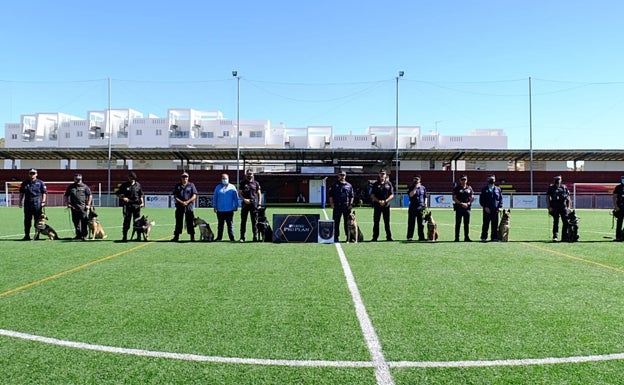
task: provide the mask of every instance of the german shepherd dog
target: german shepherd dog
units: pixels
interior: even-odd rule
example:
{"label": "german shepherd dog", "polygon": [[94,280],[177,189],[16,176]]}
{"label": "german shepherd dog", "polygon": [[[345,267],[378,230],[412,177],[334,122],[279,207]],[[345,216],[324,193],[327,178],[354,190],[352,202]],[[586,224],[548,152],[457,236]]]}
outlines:
{"label": "german shepherd dog", "polygon": [[437,241],[439,237],[438,229],[437,224],[434,219],[431,211],[426,211],[425,215],[424,215],[423,219],[426,223],[427,227],[427,240],[432,241]]}
{"label": "german shepherd dog", "polygon": [[41,235],[47,236],[49,240],[58,240],[59,238],[57,232],[49,225],[47,223],[48,218],[45,213],[42,213],[37,221],[35,225],[35,233],[34,240],[38,240]]}
{"label": "german shepherd dog", "polygon": [[199,235],[200,233],[199,239],[200,241],[213,242],[215,237],[214,233],[211,228],[209,223],[199,217],[195,217],[193,220],[194,227],[199,227]]}
{"label": "german shepherd dog", "polygon": [[503,210],[502,213],[498,228],[498,240],[502,242],[508,242],[510,225],[510,209],[506,210]]}
{"label": "german shepherd dog", "polygon": [[577,242],[579,238],[578,231],[578,224],[580,218],[576,216],[575,210],[571,210],[568,214],[566,219],[568,224],[566,234],[564,234],[563,240],[569,242]]}
{"label": "german shepherd dog", "polygon": [[355,211],[351,211],[348,217],[347,224],[347,235],[346,233],[348,243],[350,242],[354,243],[363,242],[364,237],[358,224],[356,216]]}
{"label": "german shepherd dog", "polygon": [[97,239],[105,239],[107,236],[103,229],[101,224],[98,219],[98,215],[94,208],[90,208],[88,214],[88,220],[87,224],[88,228],[88,238],[92,240]]}
{"label": "german shepherd dog", "polygon": [[130,239],[132,240],[136,233],[137,237],[135,240],[140,241],[142,237],[144,241],[148,241],[151,227],[155,224],[153,221],[149,221],[147,216],[144,215],[134,221],[133,231]]}
{"label": "german shepherd dog", "polygon": [[273,242],[273,232],[266,215],[266,207],[261,207],[257,209],[257,221],[255,224],[257,235],[257,240],[260,242]]}

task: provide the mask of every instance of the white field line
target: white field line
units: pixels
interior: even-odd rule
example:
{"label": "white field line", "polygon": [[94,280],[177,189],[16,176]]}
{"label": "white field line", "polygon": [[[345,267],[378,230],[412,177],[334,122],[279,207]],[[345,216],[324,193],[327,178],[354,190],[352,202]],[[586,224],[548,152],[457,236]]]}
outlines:
{"label": "white field line", "polygon": [[[370,361],[339,361],[317,360],[289,360],[245,358],[210,356],[191,354],[165,352],[137,349],[124,348],[70,341],[34,335],[10,330],[0,329],[0,335],[19,339],[65,347],[110,353],[200,362],[274,366],[307,367],[370,368],[376,365]],[[624,360],[624,353],[616,353],[613,354],[565,357],[556,357],[531,359],[485,360],[463,361],[387,361],[388,366],[394,368],[450,368],[520,366],[582,363]]]}
{"label": "white field line", "polygon": [[[394,385],[394,383],[389,366],[385,359],[380,342],[371,320],[367,312],[349,264],[340,243],[334,243],[336,247],[351,296],[355,307],[356,315],[359,321],[363,334],[365,340],[370,353],[375,370],[375,374],[378,385]],[[328,217],[326,210],[323,210],[326,220]]]}

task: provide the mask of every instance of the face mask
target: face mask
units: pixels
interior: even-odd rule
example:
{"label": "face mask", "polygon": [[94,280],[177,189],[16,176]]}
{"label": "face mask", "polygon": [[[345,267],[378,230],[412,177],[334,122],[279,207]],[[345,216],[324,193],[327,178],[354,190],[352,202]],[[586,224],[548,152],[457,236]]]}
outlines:
{"label": "face mask", "polygon": [[222,179],[221,182],[223,185],[227,185],[228,183],[228,179]]}

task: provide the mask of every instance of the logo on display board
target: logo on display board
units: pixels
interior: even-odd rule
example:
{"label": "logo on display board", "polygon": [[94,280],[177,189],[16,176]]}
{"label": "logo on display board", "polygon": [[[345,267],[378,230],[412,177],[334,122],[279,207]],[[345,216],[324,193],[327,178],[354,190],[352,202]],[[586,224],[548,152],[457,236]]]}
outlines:
{"label": "logo on display board", "polygon": [[279,214],[273,214],[274,242],[317,242],[317,223],[321,216],[317,214],[293,214],[289,215]]}

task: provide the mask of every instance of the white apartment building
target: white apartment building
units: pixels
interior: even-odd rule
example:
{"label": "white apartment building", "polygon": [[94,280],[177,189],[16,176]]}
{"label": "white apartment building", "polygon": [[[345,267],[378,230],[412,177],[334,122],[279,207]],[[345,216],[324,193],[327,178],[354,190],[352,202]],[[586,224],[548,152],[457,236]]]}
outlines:
{"label": "white apartment building", "polygon": [[[150,114],[146,118],[141,112],[131,109],[115,109],[100,111],[88,111],[86,119],[62,113],[39,113],[22,115],[19,123],[5,123],[5,147],[9,149],[86,148],[106,147],[117,148],[173,148],[177,147],[212,148],[342,149],[407,149],[507,149],[507,137],[503,130],[474,130],[463,136],[444,136],[437,133],[422,133],[421,126],[370,126],[362,133],[333,133],[333,126],[311,126],[300,128],[288,128],[282,123],[272,126],[269,120],[255,119],[226,119],[220,111],[206,111],[187,108],[170,108],[165,118]],[[102,160],[83,161],[65,160],[60,162],[59,168],[77,168],[86,169],[107,167]],[[5,159],[4,168],[42,167],[50,169],[49,161],[46,165],[23,159],[10,161]],[[175,161],[166,161],[156,159],[148,161],[143,160],[141,166],[159,169],[169,169],[178,167]],[[403,165],[403,169],[430,169],[429,162],[412,162]],[[209,164],[213,168],[228,168],[226,164]],[[130,159],[123,167],[136,167]],[[500,169],[506,169],[506,165],[495,165]],[[466,166],[459,164],[458,170]]]}

